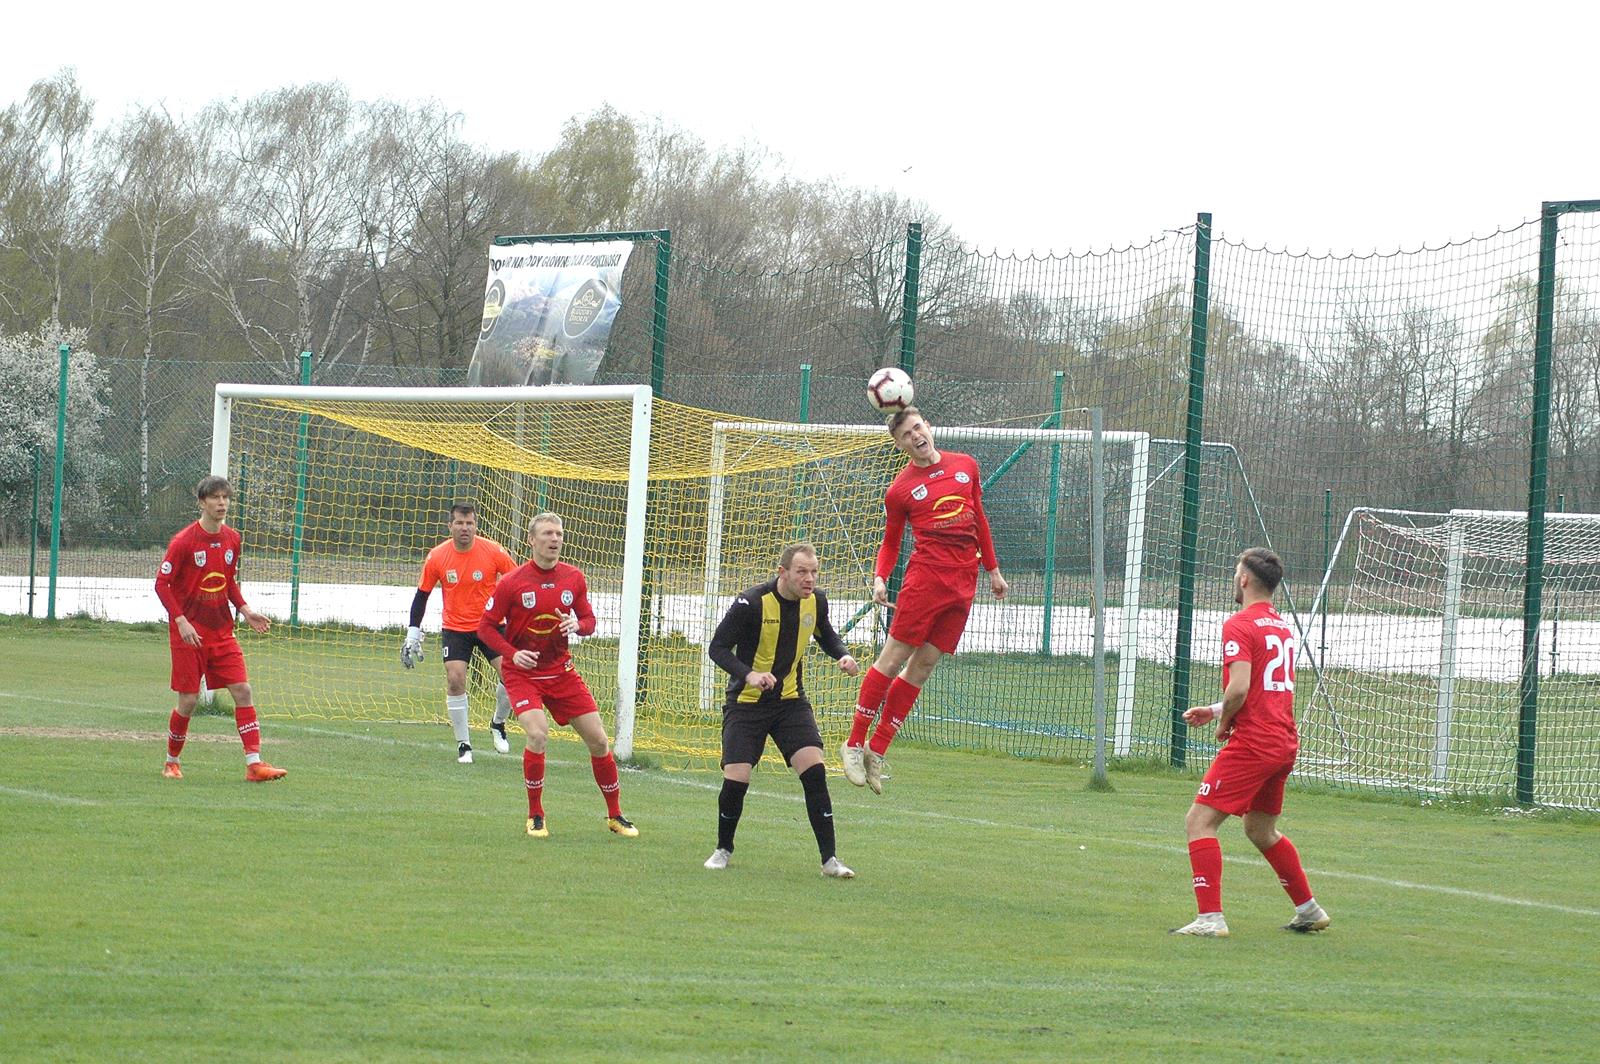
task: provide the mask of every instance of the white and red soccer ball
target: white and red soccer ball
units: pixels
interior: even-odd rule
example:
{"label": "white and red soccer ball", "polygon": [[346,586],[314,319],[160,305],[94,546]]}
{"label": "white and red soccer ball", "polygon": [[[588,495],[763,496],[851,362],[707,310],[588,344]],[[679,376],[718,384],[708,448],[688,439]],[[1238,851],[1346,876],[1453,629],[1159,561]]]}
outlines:
{"label": "white and red soccer ball", "polygon": [[868,399],[877,410],[888,414],[893,414],[912,405],[914,397],[914,386],[909,374],[896,367],[887,367],[877,370],[869,379],[867,389]]}

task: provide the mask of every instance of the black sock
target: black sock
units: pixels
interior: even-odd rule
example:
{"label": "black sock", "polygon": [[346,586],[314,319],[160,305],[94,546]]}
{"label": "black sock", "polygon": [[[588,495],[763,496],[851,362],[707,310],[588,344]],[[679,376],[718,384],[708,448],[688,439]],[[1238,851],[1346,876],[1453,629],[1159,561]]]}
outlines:
{"label": "black sock", "polygon": [[732,852],[734,843],[734,837],[742,811],[745,796],[749,786],[748,782],[742,782],[724,778],[718,801],[719,810],[718,829],[718,848]]}
{"label": "black sock", "polygon": [[827,784],[825,765],[818,763],[800,774],[799,778],[804,790],[807,811],[817,842],[822,863],[835,856],[836,841],[832,806]]}

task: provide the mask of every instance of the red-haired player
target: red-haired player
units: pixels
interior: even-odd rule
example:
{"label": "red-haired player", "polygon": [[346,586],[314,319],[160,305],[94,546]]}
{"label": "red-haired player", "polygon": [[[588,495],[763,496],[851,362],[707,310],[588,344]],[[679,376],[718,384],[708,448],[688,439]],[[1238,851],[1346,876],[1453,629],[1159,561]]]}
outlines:
{"label": "red-haired player", "polygon": [[532,559],[500,579],[487,603],[476,634],[500,657],[500,671],[514,712],[526,735],[523,763],[528,802],[527,835],[538,838],[548,837],[542,800],[549,723],[546,714],[561,725],[570,724],[588,746],[593,774],[607,805],[606,828],[624,837],[636,837],[639,831],[620,811],[619,773],[595,700],[571,660],[569,637],[593,634],[597,622],[589,602],[586,580],[579,568],[559,561],[564,541],[564,524],[558,515],[546,512],[532,518],[528,539]]}
{"label": "red-haired player", "polygon": [[182,779],[179,759],[198,698],[202,676],[213,689],[226,686],[234,702],[236,726],[246,751],[246,781],[259,782],[281,779],[287,773],[261,759],[259,727],[243,656],[234,634],[233,608],[258,633],[269,629],[269,618],[251,609],[242,596],[237,577],[241,548],[240,533],[224,524],[231,499],[231,487],[226,478],[214,475],[203,478],[195,489],[201,517],[174,535],[158,571],[154,589],[168,613],[172,689],[179,697],[169,720],[168,751],[163,776]]}
{"label": "red-haired player", "polygon": [[[978,463],[970,456],[936,449],[931,427],[915,407],[908,407],[890,418],[887,429],[909,462],[885,492],[886,528],[875,568],[873,598],[880,605],[888,605],[886,582],[897,562],[904,529],[909,523],[914,535],[914,545],[887,639],[874,665],[864,674],[850,736],[840,749],[844,772],[850,783],[882,793],[884,755],[942,654],[954,654],[970,615],[980,565],[989,572],[990,590],[996,599],[1004,599],[1009,586],[1000,571],[982,501]],[[867,731],[882,707],[882,715],[867,747]]]}

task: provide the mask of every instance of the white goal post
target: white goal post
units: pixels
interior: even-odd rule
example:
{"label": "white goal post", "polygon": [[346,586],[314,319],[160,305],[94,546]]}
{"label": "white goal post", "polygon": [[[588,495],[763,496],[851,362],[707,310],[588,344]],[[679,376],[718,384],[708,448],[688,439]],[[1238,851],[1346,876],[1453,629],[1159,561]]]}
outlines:
{"label": "white goal post", "polygon": [[[242,401],[283,401],[295,403],[469,404],[518,409],[559,402],[612,403],[631,406],[630,439],[597,441],[597,446],[628,446],[629,461],[625,511],[615,717],[615,752],[621,760],[632,758],[642,618],[647,492],[649,474],[652,395],[648,386],[459,387],[455,388],[255,385],[226,383],[217,385],[214,400],[211,473],[226,476],[229,472],[232,415],[235,404]],[[482,464],[482,456],[451,456]],[[521,543],[509,546],[518,554]]]}
{"label": "white goal post", "polygon": [[[1113,752],[1122,757],[1131,749],[1139,639],[1140,587],[1143,572],[1151,438],[1147,432],[1102,431],[1102,445],[1125,445],[1129,451],[1127,534],[1123,566],[1120,646]],[[828,425],[824,424],[721,421],[713,426],[705,550],[702,629],[707,647],[725,603],[722,597],[723,532],[727,487],[726,468],[731,441],[740,437],[807,436],[886,438],[884,425]],[[937,432],[939,442],[955,445],[965,442],[1071,444],[1089,447],[1094,440],[1091,429],[1062,429],[940,426]],[[703,711],[710,711],[720,702],[723,678],[708,658],[701,659],[700,704]],[[876,557],[877,539],[867,545],[867,554]],[[1101,608],[1095,621],[1103,626],[1107,611]],[[881,518],[875,524],[881,536]]]}

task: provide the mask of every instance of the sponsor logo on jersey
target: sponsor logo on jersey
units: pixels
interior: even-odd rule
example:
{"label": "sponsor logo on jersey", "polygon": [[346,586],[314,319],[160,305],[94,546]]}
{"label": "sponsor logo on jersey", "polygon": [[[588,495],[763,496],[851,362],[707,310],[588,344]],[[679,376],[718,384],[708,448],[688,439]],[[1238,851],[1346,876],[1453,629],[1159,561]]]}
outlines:
{"label": "sponsor logo on jersey", "polygon": [[234,552],[231,548],[226,550],[224,555],[225,563],[230,564],[234,561]]}
{"label": "sponsor logo on jersey", "polygon": [[931,511],[931,517],[940,520],[947,520],[958,516],[965,511],[965,499],[961,496],[952,494],[943,496],[936,500]]}
{"label": "sponsor logo on jersey", "polygon": [[574,598],[573,592],[569,589],[563,589],[560,594],[560,600],[563,606],[568,606],[572,605]]}
{"label": "sponsor logo on jersey", "polygon": [[938,469],[927,474],[927,479],[931,480],[945,475],[946,470],[942,469]]}
{"label": "sponsor logo on jersey", "polygon": [[446,583],[453,585],[459,583],[459,576],[457,571],[453,569],[447,569],[445,575]]}
{"label": "sponsor logo on jersey", "polygon": [[537,599],[537,592],[533,591],[526,591],[521,593],[521,603],[524,608],[531,609],[535,607]]}
{"label": "sponsor logo on jersey", "polygon": [[558,614],[552,613],[542,613],[533,617],[527,625],[525,630],[537,636],[547,636],[556,632],[560,624],[560,618]]}
{"label": "sponsor logo on jersey", "polygon": [[924,484],[914,488],[911,493],[911,497],[915,500],[920,501],[926,498],[928,494],[928,487]]}
{"label": "sponsor logo on jersey", "polygon": [[553,582],[547,582],[540,585],[540,589],[554,589],[557,585]]}
{"label": "sponsor logo on jersey", "polygon": [[207,551],[202,550],[193,552],[193,558],[196,566],[205,566],[207,561]]}
{"label": "sponsor logo on jersey", "polygon": [[209,571],[202,578],[198,586],[201,591],[212,594],[219,593],[226,589],[228,582],[226,575],[216,571]]}
{"label": "sponsor logo on jersey", "polygon": [[1231,657],[1239,654],[1241,650],[1240,645],[1237,641],[1232,639],[1225,641],[1224,650],[1224,656]]}
{"label": "sponsor logo on jersey", "polygon": [[172,572],[172,566],[171,561],[163,560],[160,567],[160,571],[162,575],[170,575]]}
{"label": "sponsor logo on jersey", "polygon": [[474,570],[472,573],[472,579],[476,582],[481,582],[483,578],[482,570]]}

